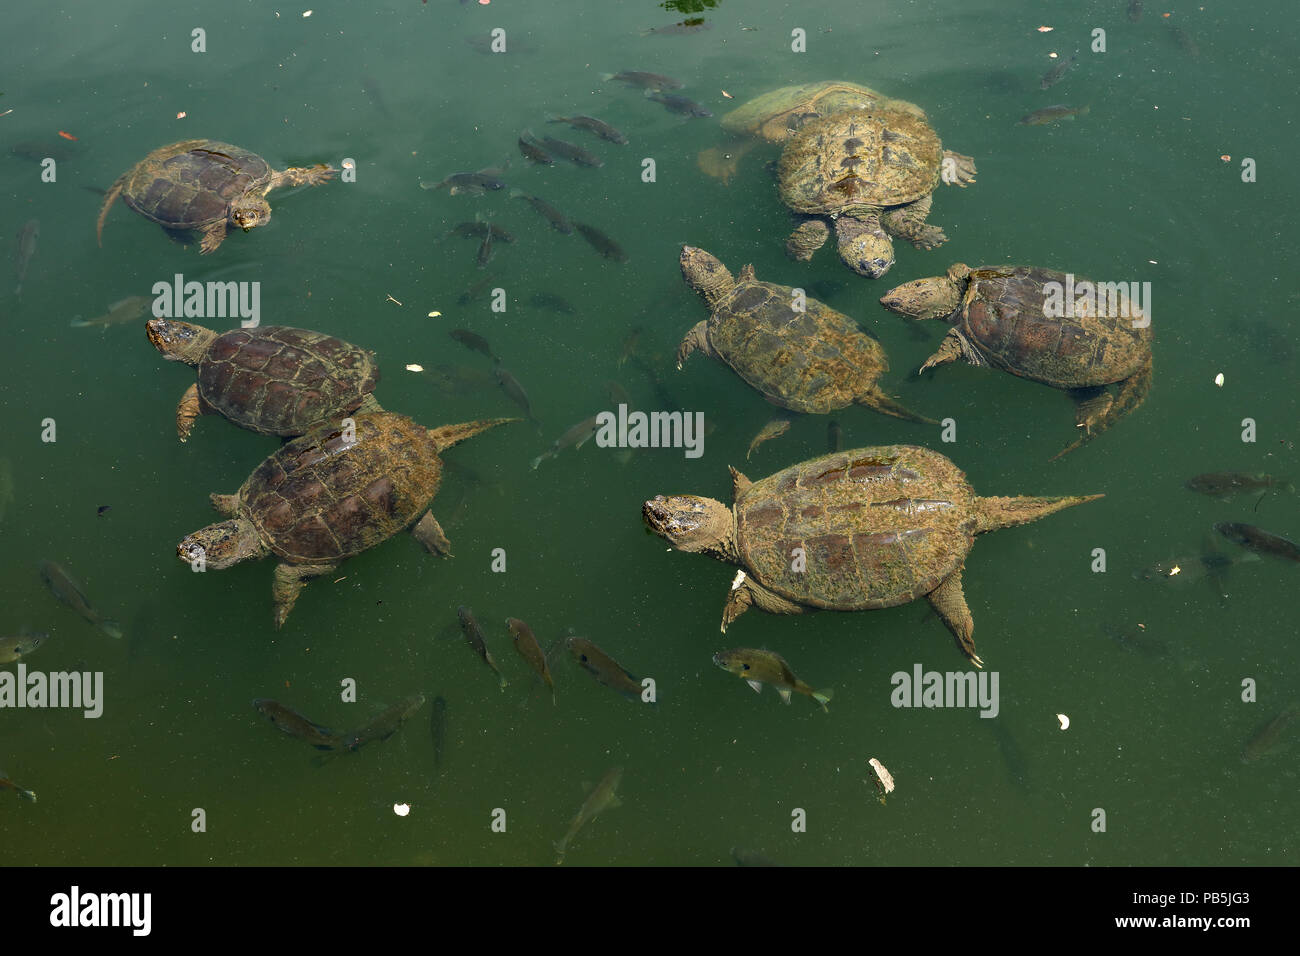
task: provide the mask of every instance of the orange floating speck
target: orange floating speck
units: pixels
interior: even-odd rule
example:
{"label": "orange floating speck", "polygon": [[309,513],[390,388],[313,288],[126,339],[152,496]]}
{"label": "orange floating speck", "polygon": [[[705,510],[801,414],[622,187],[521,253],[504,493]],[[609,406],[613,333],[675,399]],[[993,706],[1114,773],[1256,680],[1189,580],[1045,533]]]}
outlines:
{"label": "orange floating speck", "polygon": [[1227,154],[1224,154],[1219,157],[1223,162],[1228,162],[1231,160],[1231,156]]}
{"label": "orange floating speck", "polygon": [[176,114],[176,119],[181,119],[186,118],[188,112],[184,111],[181,111]]}
{"label": "orange floating speck", "polygon": [[1037,27],[1037,32],[1044,33],[1049,32],[1053,32],[1054,28],[1046,25]]}
{"label": "orange floating speck", "polygon": [[69,140],[77,141],[77,137],[70,134],[64,131],[58,130],[58,135],[63,138]]}

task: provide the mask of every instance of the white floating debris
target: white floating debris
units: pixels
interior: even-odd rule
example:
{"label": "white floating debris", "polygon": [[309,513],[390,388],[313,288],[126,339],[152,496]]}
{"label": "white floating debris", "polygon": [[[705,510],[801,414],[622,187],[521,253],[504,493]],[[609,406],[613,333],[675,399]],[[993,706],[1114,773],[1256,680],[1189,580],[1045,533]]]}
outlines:
{"label": "white floating debris", "polygon": [[443,314],[439,311],[435,311],[428,312],[428,317],[439,317]]}
{"label": "white floating debris", "polygon": [[393,806],[394,813],[400,817],[404,817],[408,815],[411,809],[410,805],[405,803],[398,803]]}
{"label": "white floating debris", "polygon": [[743,583],[746,577],[744,570],[738,570],[732,584],[731,589],[733,591],[737,590]]}
{"label": "white floating debris", "polygon": [[413,372],[423,372],[424,370],[423,366],[416,364],[412,363],[405,366],[405,370]]}
{"label": "white floating debris", "polygon": [[1053,32],[1054,28],[1046,25],[1037,27],[1037,32],[1044,33],[1049,32]]}
{"label": "white floating debris", "polygon": [[309,9],[302,13],[302,18],[308,18],[312,16],[313,10]]}
{"label": "white floating debris", "polygon": [[1217,387],[1223,387],[1225,379],[1222,371],[1215,376],[1214,382]]}
{"label": "white floating debris", "polygon": [[1067,715],[1059,713],[1058,712],[1057,717],[1060,724],[1060,729],[1063,731],[1068,729],[1070,721]]}
{"label": "white floating debris", "polygon": [[883,765],[879,760],[873,757],[868,761],[875,772],[878,779],[878,786],[882,789],[885,794],[891,793],[895,788],[895,784],[891,774]]}

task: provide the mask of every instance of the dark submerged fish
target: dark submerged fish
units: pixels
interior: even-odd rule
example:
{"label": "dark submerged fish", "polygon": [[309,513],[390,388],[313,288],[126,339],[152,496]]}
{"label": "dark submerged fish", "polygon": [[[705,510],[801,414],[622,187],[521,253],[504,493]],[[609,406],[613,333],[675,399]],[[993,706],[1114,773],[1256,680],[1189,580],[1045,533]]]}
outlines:
{"label": "dark submerged fish", "polygon": [[508,683],[504,676],[501,672],[486,645],[482,629],[469,608],[465,606],[458,606],[457,611],[462,631],[468,644],[480,657],[498,676],[500,689],[503,693]]}
{"label": "dark submerged fish", "polygon": [[1059,82],[1070,69],[1074,66],[1077,61],[1077,54],[1072,56],[1067,60],[1063,59],[1042,76],[1040,84],[1040,88],[1045,90]]}
{"label": "dark submerged fish", "polygon": [[574,231],[571,222],[557,209],[538,197],[526,194],[521,190],[515,190],[511,191],[511,198],[523,198],[558,231],[565,234],[570,234]]}
{"label": "dark submerged fish", "polygon": [[1128,21],[1135,23],[1141,20],[1143,9],[1143,5],[1142,0],[1129,0],[1127,14]]}
{"label": "dark submerged fish", "polygon": [[483,269],[489,264],[495,253],[493,245],[493,234],[490,227],[484,234],[476,256],[476,264],[479,269]]}
{"label": "dark submerged fish", "polygon": [[578,813],[571,822],[568,830],[562,839],[554,844],[557,855],[556,865],[562,864],[569,844],[579,831],[606,809],[615,808],[622,805],[615,791],[621,780],[623,771],[621,767],[615,767],[608,772],[584,802]]}
{"label": "dark submerged fish", "polygon": [[17,286],[14,295],[21,295],[22,285],[27,273],[29,264],[36,251],[40,233],[40,224],[38,220],[31,219],[21,227],[16,236],[15,268],[17,279]]}
{"label": "dark submerged fish", "polygon": [[577,637],[570,637],[565,640],[565,645],[574,659],[600,683],[616,691],[631,700],[641,701],[642,688],[640,679],[632,675],[596,645],[585,638]]}
{"label": "dark submerged fish", "polygon": [[628,260],[627,255],[619,244],[596,228],[574,220],[573,225],[588,243],[604,257],[625,264]]}
{"label": "dark submerged fish", "polygon": [[1061,104],[1047,107],[1034,111],[1024,116],[1016,125],[1044,125],[1062,119],[1071,118],[1077,115],[1083,115],[1089,112],[1090,107],[1075,108]]}
{"label": "dark submerged fish", "polygon": [[545,460],[556,457],[560,452],[569,447],[580,448],[598,430],[598,421],[597,416],[592,416],[573,426],[555,440],[551,447],[530,462],[530,468],[535,470]]}
{"label": "dark submerged fish", "polygon": [[831,453],[839,452],[842,448],[843,439],[841,427],[836,419],[829,422],[827,431],[828,449]]}
{"label": "dark submerged fish", "polygon": [[669,36],[690,35],[706,31],[712,28],[712,24],[708,22],[702,17],[697,17],[684,20],[667,26],[651,28],[641,31],[641,36]]}
{"label": "dark submerged fish", "polygon": [[619,145],[627,145],[628,141],[625,135],[615,128],[601,120],[585,115],[576,115],[568,117],[560,116],[551,117],[547,122],[556,123],[565,123],[576,128],[583,129],[593,133],[603,139]]}
{"label": "dark submerged fish", "polygon": [[1143,629],[1127,625],[1112,624],[1104,626],[1105,633],[1124,651],[1146,658],[1160,658],[1169,656],[1169,648],[1166,642],[1150,635]]}
{"label": "dark submerged fish", "polygon": [[1214,525],[1214,529],[1233,542],[1251,551],[1300,563],[1300,546],[1290,540],[1265,531],[1255,526],[1243,523],[1221,522]]}
{"label": "dark submerged fish", "polygon": [[273,725],[282,732],[297,739],[302,740],[319,750],[327,751],[340,750],[345,746],[342,736],[330,729],[316,723],[290,707],[270,699],[256,699],[252,702],[255,710],[260,714],[270,720]]}
{"label": "dark submerged fish", "polygon": [[487,341],[482,336],[467,330],[458,328],[449,331],[448,336],[469,348],[483,354],[496,362],[496,357],[493,353]]}
{"label": "dark submerged fish", "polygon": [[106,635],[119,640],[123,635],[120,625],[115,621],[104,618],[102,614],[90,604],[80,585],[68,575],[64,569],[55,562],[43,561],[40,565],[40,574],[47,587],[58,600],[71,608]]}
{"label": "dark submerged fish", "polygon": [[531,162],[538,164],[553,165],[555,160],[536,140],[530,133],[520,134],[518,144],[521,154]]}
{"label": "dark submerged fish", "polygon": [[592,168],[602,167],[604,163],[599,157],[577,145],[548,136],[543,136],[541,142],[547,150],[580,165]]}
{"label": "dark submerged fish", "polygon": [[491,287],[496,278],[495,275],[488,275],[472,285],[459,295],[457,300],[457,304],[462,305],[466,305],[470,303],[486,289]]}
{"label": "dark submerged fish", "polygon": [[667,76],[654,73],[637,71],[626,71],[615,74],[602,74],[602,81],[620,82],[632,87],[655,91],[670,90],[682,88],[683,84],[679,81]]}
{"label": "dark submerged fish", "polygon": [[528,418],[536,424],[541,424],[532,412],[529,398],[523,388],[514,376],[505,369],[498,362],[493,371],[498,383],[507,396],[525,411]]}
{"label": "dark submerged fish", "polygon": [[37,802],[37,796],[33,791],[22,788],[11,780],[7,776],[3,771],[0,771],[0,791],[7,790],[12,790],[16,792],[19,798],[33,803]]}
{"label": "dark submerged fish", "polygon": [[370,742],[386,740],[399,730],[406,720],[416,712],[424,703],[426,699],[421,692],[400,701],[381,712],[356,731],[343,735],[340,741],[342,748],[350,752],[354,752]]}
{"label": "dark submerged fish", "polygon": [[499,190],[507,185],[500,177],[501,170],[494,168],[474,172],[464,172],[453,174],[436,183],[420,180],[420,188],[427,190],[436,190],[446,187],[451,195],[463,194],[481,195],[490,190]]}
{"label": "dark submerged fish", "polygon": [[550,689],[553,703],[556,703],[554,682],[545,655],[528,625],[520,619],[508,618],[506,622],[518,653],[541,678]]}
{"label": "dark submerged fish", "polygon": [[1287,743],[1288,731],[1291,725],[1300,715],[1300,706],[1292,705],[1284,710],[1253,734],[1244,746],[1241,759],[1243,763],[1250,763],[1279,750]]}
{"label": "dark submerged fish", "polygon": [[562,297],[553,293],[541,292],[533,295],[529,300],[530,305],[563,314],[573,314],[577,311],[572,304]]}
{"label": "dark submerged fish", "polygon": [[462,222],[453,227],[448,234],[463,238],[482,238],[490,234],[494,241],[509,243],[514,243],[514,236],[505,230],[484,220],[477,220],[472,222]]}
{"label": "dark submerged fish", "polygon": [[704,106],[689,98],[679,94],[670,94],[647,89],[646,98],[662,104],[672,112],[690,117],[710,117],[714,114]]}
{"label": "dark submerged fish", "polygon": [[1293,493],[1296,489],[1289,481],[1266,474],[1249,474],[1238,472],[1216,472],[1194,476],[1185,483],[1186,489],[1202,494],[1225,499],[1237,494],[1254,492],[1275,488]]}

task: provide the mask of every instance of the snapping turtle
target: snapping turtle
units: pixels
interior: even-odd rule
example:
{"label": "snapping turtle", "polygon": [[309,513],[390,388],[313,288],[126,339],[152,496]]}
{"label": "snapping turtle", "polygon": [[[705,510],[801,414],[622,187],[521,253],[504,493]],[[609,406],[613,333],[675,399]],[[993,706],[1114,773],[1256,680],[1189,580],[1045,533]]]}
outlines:
{"label": "snapping turtle", "polygon": [[917,422],[934,423],[892,401],[876,383],[889,366],[881,345],[864,333],[853,320],[810,297],[797,297],[794,288],[758,281],[751,265],[746,265],[735,279],[720,261],[706,251],[686,245],[679,259],[684,280],[704,298],[714,314],[688,331],[676,352],[678,369],[695,349],[724,362],[772,403],[798,412],[825,413],[859,402],[882,413]]}
{"label": "snapping turtle", "polygon": [[884,274],[895,261],[890,235],[908,240],[919,249],[933,249],[948,239],[940,227],[925,223],[931,207],[931,194],[941,180],[963,186],[974,181],[976,169],[972,158],[945,150],[923,113],[885,104],[868,109],[848,110],[808,123],[786,143],[779,165],[779,189],[782,202],[806,218],[787,239],[786,250],[792,259],[808,260],[829,236],[827,216],[835,223],[840,258],[854,272],[874,279]]}
{"label": "snapping turtle", "polygon": [[823,81],[784,87],[767,93],[747,102],[723,116],[720,121],[722,128],[736,139],[733,143],[705,150],[698,155],[697,164],[703,172],[726,183],[735,173],[740,159],[760,142],[782,143],[809,121],[849,109],[870,107],[886,104],[925,115],[919,107],[905,101],[891,99],[872,89],[845,81]]}
{"label": "snapping turtle", "polygon": [[856,449],[819,457],[753,482],[732,467],[734,506],[694,495],[658,496],[643,505],[643,516],[649,528],[680,551],[701,552],[740,566],[724,607],[722,631],[752,604],[772,613],[800,614],[807,607],[850,611],[891,607],[926,596],[972,664],[983,666],[973,644],[973,620],[962,591],[961,578],[965,560],[978,533],[1024,524],[1103,496],[979,498],[954,463],[944,456],[920,446],[898,445]]}
{"label": "snapping turtle", "polygon": [[[953,324],[937,351],[921,366],[921,371],[962,358],[976,366],[988,365],[1068,392],[1076,404],[1077,426],[1084,430],[1078,439],[1053,457],[1053,461],[1083,444],[1141,405],[1150,389],[1152,378],[1152,333],[1149,319],[1136,302],[1131,303],[1122,285],[1098,284],[1079,276],[1025,265],[972,268],[957,262],[942,276],[923,278],[895,287],[879,300],[888,309],[913,320],[940,319]],[[1117,396],[1107,391],[1108,385],[1118,385]]]}
{"label": "snapping turtle", "polygon": [[120,193],[127,206],[156,223],[176,239],[193,229],[201,233],[200,253],[212,253],[224,240],[229,225],[249,230],[270,220],[270,206],[263,197],[275,188],[323,184],[337,171],[325,164],[275,171],[262,157],[236,146],[210,140],[190,140],[158,148],[120,177],[106,194],[97,222],[97,239],[102,247],[102,231],[108,212]]}
{"label": "snapping turtle", "polygon": [[438,490],[442,468],[440,452],[487,429],[518,419],[492,419],[426,429],[406,417],[389,412],[377,412],[322,424],[278,449],[259,465],[234,495],[211,494],[212,506],[229,519],[208,526],[184,538],[176,547],[179,558],[195,567],[200,559],[207,567],[222,569],[249,558],[278,557],[273,584],[275,628],[283,625],[306,581],[335,570],[341,561],[370,548],[408,528],[428,551],[450,557],[450,544],[428,506]]}
{"label": "snapping turtle", "polygon": [[218,413],[237,425],[259,433],[282,436],[299,436],[318,422],[357,411],[381,411],[372,394],[380,375],[372,352],[316,331],[274,326],[232,330],[221,334],[193,324],[155,317],[145,325],[149,340],[168,361],[180,361],[197,369],[197,380],[183,395],[176,412],[178,438],[186,442],[199,415]]}

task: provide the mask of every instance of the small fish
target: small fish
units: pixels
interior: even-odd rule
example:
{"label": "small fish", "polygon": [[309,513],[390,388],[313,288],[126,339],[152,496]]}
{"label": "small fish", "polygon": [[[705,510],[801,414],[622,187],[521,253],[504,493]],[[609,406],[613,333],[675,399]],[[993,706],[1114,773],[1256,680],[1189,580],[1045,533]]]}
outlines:
{"label": "small fish", "polygon": [[80,328],[98,326],[105,327],[134,321],[146,315],[153,298],[145,296],[129,296],[111,304],[105,314],[88,320],[78,319],[71,320],[70,326]]}
{"label": "small fish", "polygon": [[532,460],[529,467],[534,470],[545,460],[556,457],[560,452],[567,448],[572,447],[579,450],[598,429],[598,416],[593,416],[578,423],[567,430],[543,454]]}
{"label": "small fish", "polygon": [[622,767],[615,767],[606,773],[600,782],[585,800],[562,839],[553,844],[557,855],[556,865],[562,865],[569,844],[580,830],[607,809],[615,808],[621,805],[616,790],[620,783],[623,772]]}
{"label": "small fish", "polygon": [[15,267],[17,278],[17,285],[14,295],[20,295],[30,262],[36,251],[40,233],[40,222],[33,218],[23,225],[16,235]]}
{"label": "small fish", "polygon": [[533,294],[528,303],[534,307],[547,309],[562,314],[576,314],[576,308],[560,295],[544,292]]}
{"label": "small fish", "polygon": [[704,106],[683,95],[665,93],[652,90],[647,90],[645,94],[646,98],[662,104],[672,112],[690,117],[712,117],[713,113]]}
{"label": "small fish", "polygon": [[631,402],[630,396],[626,390],[619,382],[613,381],[606,382],[606,394],[612,405],[626,404],[630,406]]}
{"label": "small fish", "polygon": [[1300,715],[1300,706],[1293,705],[1285,709],[1254,733],[1244,746],[1241,757],[1243,763],[1249,763],[1281,750],[1287,742],[1287,732],[1290,726]]}
{"label": "small fish", "polygon": [[1055,105],[1033,111],[1022,118],[1017,125],[1044,125],[1059,120],[1089,113],[1090,107],[1086,105],[1081,108],[1075,108],[1065,105]]}
{"label": "small fish", "polygon": [[708,22],[702,16],[685,20],[666,26],[642,30],[640,35],[644,37],[654,35],[666,36],[687,35],[706,31],[712,28],[712,24]]}
{"label": "small fish", "polygon": [[521,198],[525,200],[550,223],[553,228],[562,233],[570,235],[573,231],[573,227],[569,220],[562,213],[545,201],[535,196],[528,195],[521,190],[516,189],[511,192],[511,198]]}
{"label": "small fish", "polygon": [[48,633],[40,632],[24,632],[18,635],[0,638],[0,664],[16,662],[28,656],[42,645],[49,637]]}
{"label": "small fish", "polygon": [[831,453],[839,452],[842,448],[843,439],[841,427],[836,419],[829,422],[827,431],[828,449]]}
{"label": "small fish", "polygon": [[469,608],[465,606],[458,606],[457,611],[462,631],[468,644],[498,676],[500,689],[503,693],[508,683],[501,672],[486,645],[482,629]]}
{"label": "small fish", "polygon": [[14,144],[11,148],[11,153],[19,158],[35,162],[43,162],[46,158],[53,159],[57,163],[62,163],[78,156],[83,152],[83,147],[60,139],[53,140],[25,141]]}
{"label": "small fish", "polygon": [[1142,0],[1129,0],[1127,12],[1127,17],[1129,21],[1135,23],[1140,22],[1142,16],[1143,8]]}
{"label": "small fish", "polygon": [[733,846],[730,850],[730,854],[737,867],[781,867],[785,865],[776,862],[760,852],[745,848]]}
{"label": "small fish", "polygon": [[748,460],[756,448],[763,443],[787,433],[791,425],[791,419],[776,418],[768,422],[752,440],[747,451],[746,459]]}
{"label": "small fish", "polygon": [[978,718],[980,723],[986,725],[995,736],[1007,773],[1017,788],[1024,792],[1029,792],[1033,789],[1030,780],[1027,763],[1018,742],[1007,726],[1003,717],[988,719]]}
{"label": "small fish", "polygon": [[342,748],[349,752],[354,752],[370,742],[386,740],[399,730],[408,718],[418,711],[426,699],[421,692],[400,701],[381,712],[356,731],[343,735],[340,741]]}
{"label": "small fish", "polygon": [[58,600],[70,607],[87,621],[112,638],[119,639],[123,636],[120,626],[116,621],[105,619],[100,612],[91,605],[80,586],[56,562],[44,561],[40,564],[41,576],[47,587]]}
{"label": "small fish", "polygon": [[573,162],[577,164],[591,168],[603,167],[604,163],[599,157],[577,145],[545,135],[541,141],[547,150]]}
{"label": "small fish", "polygon": [[483,235],[476,257],[476,262],[477,268],[482,269],[486,267],[492,259],[495,253],[493,242],[493,235],[490,227]]}
{"label": "small fish", "polygon": [[319,750],[330,751],[342,749],[344,745],[342,737],[330,729],[310,720],[292,708],[271,699],[255,699],[252,703],[254,709],[260,714],[269,719],[274,726],[282,732],[290,736],[304,741]]}
{"label": "small fish", "polygon": [[592,642],[580,637],[570,637],[565,640],[565,645],[574,659],[600,683],[616,691],[631,700],[640,701],[643,688],[640,679],[631,674]]}
{"label": "small fish", "polygon": [[514,236],[505,230],[484,220],[480,219],[472,222],[460,222],[449,231],[448,236],[454,236],[462,238],[482,238],[489,235],[496,241],[511,243],[515,241]]}
{"label": "small fish", "polygon": [[606,82],[612,81],[620,82],[632,87],[655,91],[671,90],[682,88],[683,84],[679,81],[667,76],[648,72],[632,71],[625,71],[615,74],[602,74],[602,80]]}
{"label": "small fish", "polygon": [[483,354],[495,362],[496,358],[487,341],[482,336],[467,330],[458,328],[449,331],[448,336],[469,348]]}
{"label": "small fish", "polygon": [[1255,553],[1277,557],[1300,563],[1300,546],[1285,538],[1272,534],[1252,525],[1241,523],[1221,522],[1214,525],[1214,529],[1233,542]]}
{"label": "small fish", "polygon": [[627,145],[628,141],[625,135],[615,128],[601,120],[585,115],[576,115],[571,117],[555,116],[548,119],[550,123],[565,123],[576,128],[587,130],[607,141],[620,145]]}
{"label": "small fish", "polygon": [[1265,474],[1249,474],[1238,472],[1220,472],[1197,475],[1185,482],[1186,489],[1202,494],[1226,500],[1236,494],[1252,492],[1274,488],[1292,493],[1296,490],[1290,481]]}
{"label": "small fish", "polygon": [[496,278],[495,275],[488,275],[472,285],[468,288],[457,298],[457,305],[466,305],[475,299],[486,289],[491,287]]}
{"label": "small fish", "polygon": [[556,702],[555,695],[555,687],[545,655],[528,625],[521,620],[513,617],[506,620],[507,625],[518,653],[543,680],[551,691],[553,706]]}
{"label": "small fish", "polygon": [[362,90],[379,114],[386,119],[391,119],[392,115],[387,106],[377,83],[372,76],[363,76],[361,83]]}
{"label": "small fish", "polygon": [[1193,58],[1199,57],[1200,53],[1199,47],[1191,35],[1179,27],[1174,25],[1169,21],[1164,21],[1167,23],[1170,35],[1180,49]]}
{"label": "small fish", "polygon": [[1227,576],[1230,569],[1236,564],[1261,560],[1259,556],[1251,552],[1229,555],[1222,550],[1213,536],[1206,534],[1199,553],[1184,555],[1168,561],[1160,562],[1134,572],[1134,578],[1144,581],[1163,583],[1175,588],[1205,580],[1222,602],[1226,603],[1228,597]]}
{"label": "small fish", "polygon": [[35,792],[22,788],[8,778],[4,771],[0,771],[0,791],[5,790],[14,790],[20,799],[24,799],[34,803],[38,801]]}
{"label": "small fish", "polygon": [[1077,53],[1067,60],[1063,59],[1042,76],[1040,84],[1041,89],[1046,90],[1060,81],[1066,73],[1074,66],[1077,61]]}
{"label": "small fish", "polygon": [[762,684],[766,683],[772,685],[786,704],[790,704],[792,692],[798,692],[812,698],[827,712],[826,704],[832,697],[831,690],[814,691],[812,687],[795,677],[788,664],[780,655],[770,651],[744,648],[739,648],[714,654],[713,663],[727,671],[740,677],[757,692],[761,692]]}
{"label": "small fish", "polygon": [[621,368],[635,353],[643,330],[643,326],[637,326],[630,330],[622,343],[619,356],[616,365]]}
{"label": "small fish", "polygon": [[432,704],[430,731],[434,749],[435,772],[441,773],[445,747],[446,721],[446,700],[441,696],[436,696]]}
{"label": "small fish", "polygon": [[580,222],[574,221],[573,225],[588,243],[603,256],[621,263],[625,263],[629,260],[621,246],[598,229]]}
{"label": "small fish", "polygon": [[507,396],[525,411],[528,418],[536,424],[541,424],[533,414],[528,396],[523,388],[514,376],[501,366],[499,362],[494,368],[494,374],[498,383]]}
{"label": "small fish", "polygon": [[499,190],[507,185],[500,177],[502,170],[498,168],[487,168],[476,172],[464,172],[453,174],[436,183],[420,181],[420,187],[428,191],[448,187],[451,195],[463,194],[481,195],[490,190]]}
{"label": "small fish", "polygon": [[531,162],[538,164],[554,165],[555,160],[536,140],[530,133],[523,133],[518,139],[518,144],[521,154]]}

